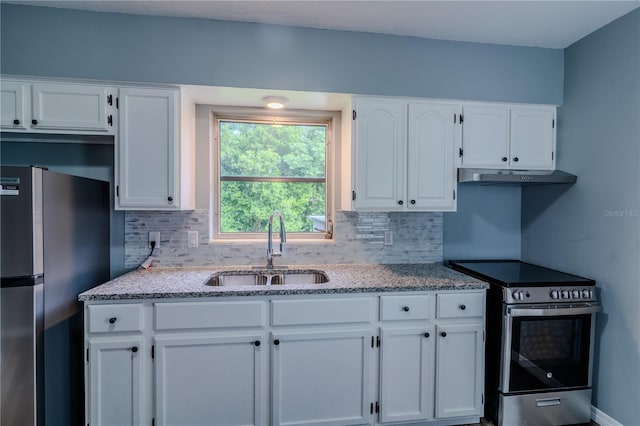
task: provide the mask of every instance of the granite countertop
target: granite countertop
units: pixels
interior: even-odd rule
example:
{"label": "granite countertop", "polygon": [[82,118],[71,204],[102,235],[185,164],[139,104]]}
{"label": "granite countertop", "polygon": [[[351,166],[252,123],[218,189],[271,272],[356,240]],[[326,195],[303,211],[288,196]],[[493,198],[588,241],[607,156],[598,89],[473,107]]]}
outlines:
{"label": "granite countertop", "polygon": [[135,270],[85,292],[79,295],[79,301],[135,299],[179,298],[202,297],[275,295],[381,292],[487,289],[488,284],[439,264],[390,264],[386,265],[370,264],[325,264],[321,265],[292,265],[289,269],[302,270],[323,270],[329,279],[329,283],[300,285],[242,286],[211,286],[205,284],[212,275],[224,271],[250,271],[252,267],[156,268],[145,270]]}

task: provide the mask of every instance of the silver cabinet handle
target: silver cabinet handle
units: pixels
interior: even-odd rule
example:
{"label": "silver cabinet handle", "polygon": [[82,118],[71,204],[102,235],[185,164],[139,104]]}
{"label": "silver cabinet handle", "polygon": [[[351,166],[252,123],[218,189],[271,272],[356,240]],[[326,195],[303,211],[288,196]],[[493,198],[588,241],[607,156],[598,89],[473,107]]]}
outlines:
{"label": "silver cabinet handle", "polygon": [[551,398],[549,399],[536,399],[536,406],[539,407],[545,407],[552,406],[561,405],[561,400],[558,398]]}
{"label": "silver cabinet handle", "polygon": [[581,306],[561,308],[508,308],[507,312],[508,316],[516,317],[531,316],[549,316],[572,315],[576,315],[596,313],[602,311],[602,305],[595,305],[593,306]]}

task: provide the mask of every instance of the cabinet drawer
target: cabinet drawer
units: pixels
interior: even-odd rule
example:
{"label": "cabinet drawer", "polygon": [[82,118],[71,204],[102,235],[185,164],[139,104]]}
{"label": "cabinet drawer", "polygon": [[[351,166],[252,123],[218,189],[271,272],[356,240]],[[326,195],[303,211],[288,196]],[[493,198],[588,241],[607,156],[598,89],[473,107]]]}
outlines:
{"label": "cabinet drawer", "polygon": [[276,326],[285,325],[301,325],[324,324],[353,323],[367,323],[371,321],[372,317],[372,298],[350,298],[348,299],[329,299],[307,300],[276,300],[271,302],[272,318],[272,325]]}
{"label": "cabinet drawer", "polygon": [[88,305],[88,330],[91,333],[108,332],[142,331],[143,327],[142,311],[142,305],[136,304],[110,304],[106,305]]}
{"label": "cabinet drawer", "polygon": [[437,310],[438,318],[456,318],[479,317],[483,316],[484,310],[484,302],[483,293],[465,293],[455,294],[437,294]]}
{"label": "cabinet drawer", "polygon": [[433,317],[435,297],[430,295],[416,295],[412,296],[381,296],[380,319],[384,321],[389,320],[408,320],[429,319]]}
{"label": "cabinet drawer", "polygon": [[194,302],[158,303],[154,304],[155,316],[155,330],[161,330],[215,328],[238,327],[260,327],[264,325],[265,311],[265,302],[259,301],[231,301],[227,302]]}

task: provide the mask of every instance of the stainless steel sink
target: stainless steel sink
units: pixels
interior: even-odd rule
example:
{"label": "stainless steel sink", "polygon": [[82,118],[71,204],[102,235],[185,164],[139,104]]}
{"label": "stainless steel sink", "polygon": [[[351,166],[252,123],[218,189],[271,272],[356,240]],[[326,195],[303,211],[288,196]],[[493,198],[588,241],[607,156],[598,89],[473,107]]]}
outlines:
{"label": "stainless steel sink", "polygon": [[251,270],[223,271],[214,273],[204,284],[214,286],[244,286],[267,285],[282,285],[286,284],[291,285],[321,284],[329,282],[329,279],[323,271],[317,270],[297,270],[293,269],[273,270],[264,269],[259,271]]}

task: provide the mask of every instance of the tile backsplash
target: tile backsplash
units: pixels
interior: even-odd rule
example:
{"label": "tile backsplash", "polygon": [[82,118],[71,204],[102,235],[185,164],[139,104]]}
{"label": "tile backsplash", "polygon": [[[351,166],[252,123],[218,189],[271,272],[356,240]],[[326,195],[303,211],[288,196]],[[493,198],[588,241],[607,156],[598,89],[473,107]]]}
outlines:
{"label": "tile backsplash", "polygon": [[[333,241],[300,241],[290,240],[286,243],[283,258],[274,258],[274,264],[296,265],[300,264],[339,263],[433,263],[443,261],[443,213],[396,213],[374,212],[361,213],[340,211],[335,213]],[[209,210],[195,210],[193,211],[167,212],[127,211],[125,215],[125,268],[135,268],[149,255],[148,235],[149,231],[160,231],[160,247],[154,251],[154,265],[179,267],[200,266],[266,265],[266,241],[209,242]],[[198,231],[199,247],[190,249],[187,244],[187,231]],[[384,231],[393,232],[393,245],[384,245]]]}

